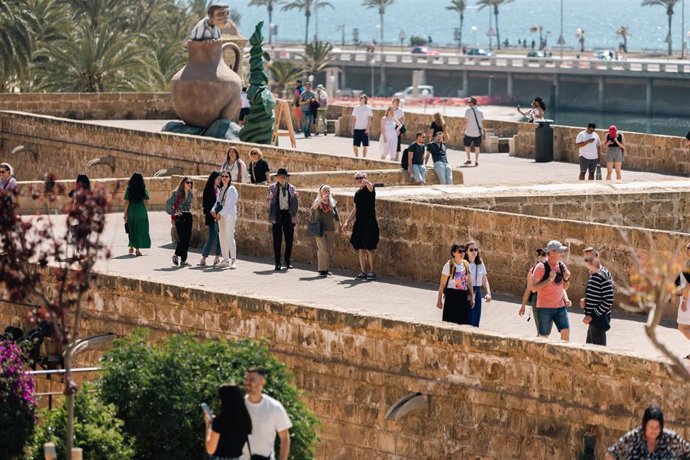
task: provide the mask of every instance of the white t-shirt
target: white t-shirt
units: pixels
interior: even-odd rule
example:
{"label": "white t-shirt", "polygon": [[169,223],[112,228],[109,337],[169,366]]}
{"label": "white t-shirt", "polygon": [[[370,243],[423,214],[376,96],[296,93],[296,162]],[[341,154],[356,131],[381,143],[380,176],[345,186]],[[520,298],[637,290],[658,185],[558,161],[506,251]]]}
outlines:
{"label": "white t-shirt", "polygon": [[248,98],[248,94],[245,92],[241,92],[241,108],[250,108],[250,102]]}
{"label": "white t-shirt", "polygon": [[369,119],[373,116],[373,112],[370,106],[366,105],[359,105],[354,108],[352,112],[352,116],[355,117],[355,124],[353,129],[362,130],[369,128]]}
{"label": "white t-shirt", "polygon": [[474,262],[470,262],[470,271],[471,277],[470,275],[471,281],[473,286],[483,286],[484,278],[487,273],[485,265],[483,263],[477,266]]}
{"label": "white t-shirt", "polygon": [[404,111],[400,108],[399,108],[394,111],[394,118],[400,121],[401,121],[402,118],[404,118]]}
{"label": "white t-shirt", "polygon": [[[482,111],[475,107],[473,108],[468,108],[465,113],[466,124],[465,129],[465,135],[469,137],[481,137],[481,131],[480,129],[483,123],[484,115]],[[476,114],[476,120],[475,117],[475,112]]]}
{"label": "white t-shirt", "polygon": [[590,134],[585,130],[578,133],[576,139],[576,143],[581,143],[593,138],[595,139],[595,141],[587,144],[583,147],[579,147],[579,156],[583,157],[589,160],[597,160],[599,157],[597,146],[601,147],[600,137],[594,132]]}
{"label": "white t-shirt", "polygon": [[292,424],[286,411],[281,403],[268,395],[263,394],[262,400],[257,404],[250,402],[247,395],[245,398],[245,404],[251,418],[252,424],[252,434],[249,435],[249,444],[251,448],[251,453],[273,458],[274,456],[274,444],[277,433],[291,428]]}
{"label": "white t-shirt", "polygon": [[[464,263],[462,262],[459,264],[453,262],[455,266],[455,270],[454,275],[452,279],[449,278],[447,284],[447,288],[454,289],[464,290],[468,290],[468,277],[466,272]],[[450,266],[447,261],[442,270],[442,275],[450,276]]]}

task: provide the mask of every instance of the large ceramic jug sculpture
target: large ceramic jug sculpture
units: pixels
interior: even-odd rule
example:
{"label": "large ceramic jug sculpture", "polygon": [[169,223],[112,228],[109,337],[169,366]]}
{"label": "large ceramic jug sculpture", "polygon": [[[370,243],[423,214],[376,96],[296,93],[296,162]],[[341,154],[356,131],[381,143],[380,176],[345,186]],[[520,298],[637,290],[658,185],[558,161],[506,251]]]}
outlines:
{"label": "large ceramic jug sculpture", "polygon": [[[242,81],[236,72],[241,63],[242,53],[238,46],[233,43],[222,44],[217,40],[188,40],[188,64],[171,79],[171,92],[173,108],[177,114],[186,124],[202,128],[208,128],[211,124],[220,119],[232,120],[238,115],[241,105],[241,97]],[[223,51],[227,46],[235,52],[235,61],[232,70],[228,67],[222,57]]]}

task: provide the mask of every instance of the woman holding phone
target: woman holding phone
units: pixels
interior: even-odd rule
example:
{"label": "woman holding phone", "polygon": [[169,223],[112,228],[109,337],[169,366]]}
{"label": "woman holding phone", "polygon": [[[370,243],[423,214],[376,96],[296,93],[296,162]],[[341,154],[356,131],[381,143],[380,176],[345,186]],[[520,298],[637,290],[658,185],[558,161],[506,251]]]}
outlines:
{"label": "woman holding phone", "polygon": [[202,404],[204,420],[206,426],[205,445],[207,453],[211,456],[211,460],[240,460],[244,447],[248,442],[248,437],[252,430],[252,421],[245,404],[243,395],[239,387],[235,385],[224,384],[220,386],[218,393],[220,412],[218,416],[214,416],[205,404]]}

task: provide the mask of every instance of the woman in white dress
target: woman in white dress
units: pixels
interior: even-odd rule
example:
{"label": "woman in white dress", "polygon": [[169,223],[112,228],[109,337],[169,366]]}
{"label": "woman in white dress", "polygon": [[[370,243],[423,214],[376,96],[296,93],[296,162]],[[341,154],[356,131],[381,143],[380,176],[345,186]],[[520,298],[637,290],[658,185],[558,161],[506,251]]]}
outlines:
{"label": "woman in white dress", "polygon": [[397,142],[399,133],[400,123],[394,116],[395,109],[392,107],[388,107],[385,115],[381,120],[381,135],[380,139],[381,159],[391,159],[396,158],[397,148]]}

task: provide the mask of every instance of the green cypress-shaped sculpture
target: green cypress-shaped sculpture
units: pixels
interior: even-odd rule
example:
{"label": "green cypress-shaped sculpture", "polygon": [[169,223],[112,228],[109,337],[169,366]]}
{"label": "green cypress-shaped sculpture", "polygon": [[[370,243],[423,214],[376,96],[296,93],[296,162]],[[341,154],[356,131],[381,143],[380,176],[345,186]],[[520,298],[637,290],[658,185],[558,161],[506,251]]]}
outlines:
{"label": "green cypress-shaped sculpture", "polygon": [[261,31],[263,24],[263,20],[256,25],[255,31],[250,38],[251,49],[250,54],[250,84],[247,95],[250,102],[250,110],[245,119],[245,124],[240,131],[240,141],[262,144],[271,144],[272,134],[275,117],[275,100],[268,88],[268,76],[264,68],[264,60],[269,61],[270,57],[263,49],[263,39]]}

